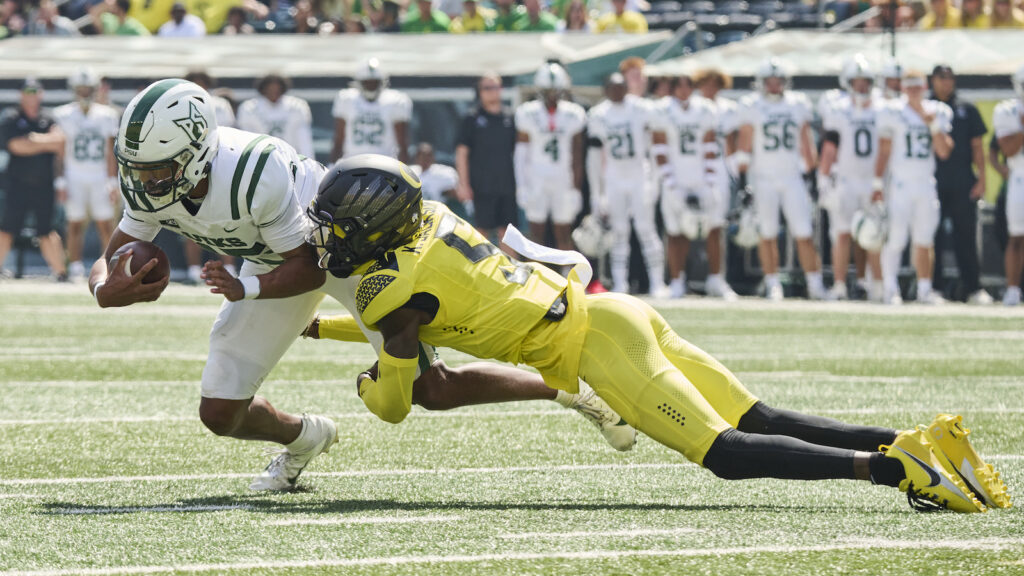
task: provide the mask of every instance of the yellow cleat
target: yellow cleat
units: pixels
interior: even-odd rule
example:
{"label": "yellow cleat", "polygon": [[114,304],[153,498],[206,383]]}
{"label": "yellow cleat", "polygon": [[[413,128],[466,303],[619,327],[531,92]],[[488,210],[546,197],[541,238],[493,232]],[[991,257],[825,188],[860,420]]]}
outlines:
{"label": "yellow cleat", "polygon": [[906,477],[899,485],[899,489],[907,493],[908,501],[912,508],[919,511],[932,511],[945,508],[959,512],[986,512],[986,508],[970,491],[960,478],[947,472],[935,451],[928,442],[924,433],[919,430],[909,430],[899,434],[891,446],[880,446],[880,450],[890,457],[898,459],[904,466]]}
{"label": "yellow cleat", "polygon": [[1012,506],[1007,487],[992,466],[984,462],[972,446],[968,438],[970,431],[962,425],[962,417],[958,415],[939,414],[929,427],[919,426],[920,430],[925,434],[946,469],[952,476],[960,478],[979,500],[989,507],[1008,508]]}

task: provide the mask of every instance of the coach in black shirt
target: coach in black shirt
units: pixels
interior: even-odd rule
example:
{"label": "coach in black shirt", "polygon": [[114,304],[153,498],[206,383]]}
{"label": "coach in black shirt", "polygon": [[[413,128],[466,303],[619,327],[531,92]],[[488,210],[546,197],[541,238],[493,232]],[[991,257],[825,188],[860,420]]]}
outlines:
{"label": "coach in black shirt", "polygon": [[498,241],[503,237],[507,225],[518,222],[518,209],[515,192],[516,188],[513,162],[516,134],[513,112],[504,108],[501,97],[501,77],[495,74],[485,74],[477,83],[478,107],[463,119],[456,149],[456,166],[459,176],[458,199],[464,202],[472,200],[474,204],[474,223],[481,233]]}
{"label": "coach in black shirt", "polygon": [[59,281],[67,278],[64,254],[60,236],[53,229],[52,225],[55,202],[54,175],[55,156],[63,151],[64,136],[57,126],[50,111],[41,107],[42,87],[37,81],[30,79],[24,83],[18,108],[6,110],[0,117],[0,143],[10,154],[5,185],[6,200],[0,225],[0,266],[11,249],[14,237],[24,228],[26,215],[30,212],[35,215],[35,227],[41,254]]}
{"label": "coach in black shirt", "polygon": [[[977,214],[977,202],[985,193],[985,154],[983,137],[987,131],[984,121],[974,105],[959,99],[955,91],[955,76],[950,66],[940,65],[934,68],[932,75],[932,98],[946,103],[953,110],[952,137],[955,145],[948,160],[937,159],[936,180],[941,210],[941,221],[951,219],[953,246],[961,281],[954,297],[959,300],[967,300],[973,303],[991,303],[991,297],[981,289],[979,277],[980,272],[976,238]],[[935,288],[941,292],[943,288],[941,261],[937,252],[933,277]],[[941,246],[945,231],[941,223],[936,232],[935,247]]]}

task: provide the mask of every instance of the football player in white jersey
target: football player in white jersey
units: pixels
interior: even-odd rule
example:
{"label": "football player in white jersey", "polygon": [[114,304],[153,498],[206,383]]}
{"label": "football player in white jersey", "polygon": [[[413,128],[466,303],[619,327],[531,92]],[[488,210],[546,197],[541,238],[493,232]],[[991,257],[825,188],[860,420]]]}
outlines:
{"label": "football player in white jersey", "polygon": [[517,197],[529,223],[531,238],[538,243],[543,243],[548,219],[552,221],[557,249],[572,250],[571,227],[582,206],[581,188],[583,176],[583,132],[586,122],[586,113],[582,107],[562,97],[571,87],[570,77],[563,67],[555,63],[547,63],[536,72],[533,85],[540,91],[540,98],[521,104],[515,111],[517,139],[514,155]]}
{"label": "football player in white jersey", "polygon": [[1017,97],[1001,102],[996,108],[993,119],[995,133],[1009,169],[1007,188],[1006,211],[1008,230],[1010,236],[1005,255],[1005,266],[1007,282],[1007,288],[1002,302],[1009,306],[1019,305],[1021,301],[1021,276],[1024,271],[1024,66],[1021,66],[1011,78]]}
{"label": "football player in white jersey", "polygon": [[[825,111],[822,121],[825,133],[818,173],[818,187],[822,206],[828,210],[833,252],[834,283],[830,293],[832,299],[844,300],[849,297],[846,280],[851,248],[851,224],[856,211],[869,209],[872,201],[872,176],[878,147],[877,122],[886,105],[873,96],[874,75],[865,59],[859,57],[845,65],[843,76],[849,88],[848,97],[835,101]],[[881,270],[878,252],[866,253],[860,246],[852,246],[856,254],[858,283],[868,291],[870,300],[880,301],[882,297]],[[869,286],[865,278],[865,259],[870,267],[872,278]]]}
{"label": "football player in white jersey", "polygon": [[672,78],[670,95],[658,101],[652,122],[655,161],[661,176],[660,206],[668,240],[668,255],[670,279],[670,296],[677,299],[685,294],[685,269],[690,241],[707,238],[709,229],[722,229],[728,207],[721,205],[718,189],[718,147],[716,140],[718,121],[715,104],[694,93],[693,79],[686,74]]}
{"label": "football player in white jersey", "polygon": [[402,92],[388,88],[388,77],[376,58],[371,58],[360,65],[354,77],[353,86],[339,91],[333,103],[332,114],[335,119],[335,131],[332,158],[336,159],[360,154],[371,153],[394,157],[404,162],[408,162],[409,133],[408,129],[412,114],[412,100]]}
{"label": "football player in white jersey", "polygon": [[[952,110],[944,103],[925,99],[926,81],[922,72],[906,72],[902,79],[903,99],[895,99],[878,118],[879,149],[874,172],[873,201],[886,201],[889,226],[887,241],[882,250],[881,261],[886,303],[902,304],[897,277],[902,254],[909,240],[912,244],[912,259],[917,275],[917,301],[924,303],[942,303],[942,298],[932,290],[932,265],[934,236],[940,214],[935,178],[936,156],[942,159],[948,158],[952,150]],[[888,172],[888,183],[883,179]]]}
{"label": "football player in white jersey", "polygon": [[[93,266],[89,286],[101,308],[157,300],[169,280],[143,284],[141,279],[158,263],[154,258],[133,275],[126,273],[131,251],[111,261],[118,248],[135,240],[151,241],[162,228],[197,241],[211,251],[245,258],[239,277],[228,274],[220,262],[207,262],[202,273],[212,292],[226,296],[211,333],[209,356],[202,375],[200,417],[205,426],[219,436],[276,442],[285,446],[250,486],[255,490],[290,490],[307,464],[337,441],[337,425],[325,416],[284,414],[256,393],[266,376],[312,319],[325,294],[356,312],[356,288],[361,276],[342,278],[324,274],[308,238],[314,228],[306,212],[327,169],[313,159],[302,157],[288,143],[273,137],[217,126],[207,93],[198,86],[177,78],[158,81],[138,94],[126,109],[119,129],[115,151],[126,209],[104,255]],[[630,449],[636,432],[591,393],[567,396],[545,386],[540,376],[493,364],[475,365],[449,371],[433,360],[433,351],[426,345],[420,356],[417,403],[437,410],[475,403],[531,399],[552,399],[581,413],[600,428],[608,441],[621,450]],[[349,339],[369,341],[380,354],[381,337],[353,318],[350,325],[336,324]]]}
{"label": "football player in white jersey", "polygon": [[57,123],[66,136],[64,153],[60,158],[55,186],[59,196],[63,196],[67,221],[68,255],[69,261],[68,272],[71,279],[84,279],[85,273],[82,257],[84,236],[89,217],[95,224],[101,241],[105,246],[113,231],[115,211],[118,193],[115,162],[113,152],[113,140],[116,135],[119,118],[111,107],[93,101],[100,82],[98,75],[90,68],[81,68],[68,77],[68,86],[74,95],[74,101],[54,109],[54,115]]}
{"label": "football player in white jersey", "polygon": [[627,94],[626,80],[621,73],[613,73],[605,84],[606,99],[595,106],[588,112],[588,134],[592,148],[587,158],[588,176],[595,212],[609,223],[614,237],[610,252],[610,260],[613,291],[628,293],[628,261],[630,249],[629,237],[631,221],[638,236],[650,279],[650,293],[657,296],[664,292],[664,249],[656,227],[654,213],[654,196],[647,186],[646,164],[648,131],[652,118],[652,110],[647,100]]}
{"label": "football player in white jersey", "polygon": [[882,94],[885,100],[895,100],[903,98],[901,84],[904,71],[902,66],[896,59],[890,58],[883,63],[880,75]]}
{"label": "football player in white jersey", "polygon": [[771,58],[759,66],[756,79],[756,91],[744,97],[740,102],[739,113],[741,125],[737,163],[742,188],[748,178],[752,189],[760,234],[759,257],[764,272],[766,298],[780,301],[784,295],[778,275],[779,257],[777,237],[779,229],[779,212],[781,208],[789,230],[796,242],[798,259],[805,273],[809,298],[822,300],[827,296],[822,279],[820,260],[812,239],[812,202],[802,175],[813,171],[816,161],[810,126],[811,106],[805,95],[788,89],[789,78],[779,62]]}
{"label": "football player in white jersey", "polygon": [[278,74],[268,74],[259,80],[256,85],[259,96],[245,101],[238,107],[237,120],[238,128],[246,131],[273,136],[287,142],[300,154],[309,158],[315,158],[312,135],[312,118],[308,103],[303,99],[287,94],[291,84],[288,79]]}
{"label": "football player in white jersey", "polygon": [[[734,155],[737,149],[738,134],[739,128],[736,102],[721,95],[721,91],[732,87],[732,78],[717,69],[708,69],[697,72],[693,79],[701,95],[715,104],[718,123],[716,137],[718,147],[715,171],[717,178],[716,192],[718,205],[721,210],[728,210],[731,200],[733,183],[736,176]],[[737,299],[737,295],[728,284],[722,271],[724,264],[724,239],[721,226],[709,229],[706,244],[709,272],[705,286],[707,295],[731,301]]]}

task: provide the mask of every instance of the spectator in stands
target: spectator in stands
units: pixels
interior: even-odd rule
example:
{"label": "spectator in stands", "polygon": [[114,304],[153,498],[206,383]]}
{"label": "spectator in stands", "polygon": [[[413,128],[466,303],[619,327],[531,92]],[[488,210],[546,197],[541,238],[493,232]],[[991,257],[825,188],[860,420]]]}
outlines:
{"label": "spectator in stands", "polygon": [[16,35],[22,33],[27,28],[28,19],[25,14],[23,4],[17,0],[4,0],[0,6],[0,38]]}
{"label": "spectator in stands", "polygon": [[390,0],[386,0],[382,3],[381,18],[376,27],[376,31],[382,33],[397,33],[401,31],[400,18],[401,7],[397,2]]}
{"label": "spectator in stands", "polygon": [[646,97],[649,86],[645,70],[646,63],[644,59],[639,57],[629,57],[620,62],[619,67],[619,71],[624,77],[626,81],[628,93],[635,96],[642,97]]}
{"label": "spectator in stands", "polygon": [[240,6],[233,6],[228,12],[226,22],[219,32],[224,35],[240,35],[255,34],[255,30],[253,26],[247,22],[247,15],[244,9]]}
{"label": "spectator in stands", "polygon": [[960,10],[952,6],[948,0],[930,0],[930,11],[919,21],[919,28],[927,30],[931,29],[952,28],[959,28],[962,24]]}
{"label": "spectator in stands", "polygon": [[297,0],[290,10],[294,24],[294,28],[293,32],[297,34],[316,34],[321,24],[321,19],[314,10],[311,0]]}
{"label": "spectator in stands", "polygon": [[35,217],[35,232],[41,254],[59,281],[67,281],[67,271],[61,238],[53,228],[53,217],[56,200],[54,177],[55,157],[64,151],[65,139],[50,110],[42,108],[42,86],[35,79],[27,79],[23,86],[18,107],[6,110],[0,118],[0,144],[10,155],[7,171],[6,203],[0,223],[0,267],[12,247],[14,238],[20,235],[26,224],[25,218],[30,211]]}
{"label": "spectator in stands", "polygon": [[987,29],[991,27],[989,16],[986,12],[982,0],[963,0],[961,6],[961,23],[964,28]]}
{"label": "spectator in stands", "polygon": [[[987,131],[984,121],[975,105],[960,99],[955,91],[955,76],[950,66],[940,65],[934,68],[931,78],[932,88],[931,98],[946,103],[953,111],[952,131],[953,151],[947,160],[937,159],[936,181],[942,220],[949,219],[952,223],[952,241],[960,276],[960,289],[955,296],[960,300],[967,300],[972,303],[991,303],[991,297],[981,289],[976,237],[977,225],[977,201],[983,197],[986,187],[985,155],[983,138]],[[940,257],[934,259],[933,284],[936,290],[942,291],[944,282]],[[946,231],[941,224],[936,230],[935,247],[939,248]]]}
{"label": "spectator in stands", "polygon": [[516,4],[515,0],[495,0],[495,5],[498,13],[494,21],[495,31],[504,32],[508,32],[515,31],[517,23],[525,16],[525,9],[523,6]]}
{"label": "spectator in stands", "polygon": [[1014,6],[1010,0],[995,0],[990,18],[991,28],[1024,28],[1024,11]]}
{"label": "spectator in stands", "polygon": [[513,112],[503,105],[501,76],[490,72],[479,79],[476,86],[477,107],[462,119],[455,154],[455,161],[459,177],[457,196],[462,203],[472,201],[474,205],[474,224],[481,233],[495,241],[501,241],[507,225],[518,222],[518,208],[516,200],[516,185],[513,159],[516,141],[516,129]]}
{"label": "spectator in stands", "polygon": [[62,36],[76,36],[80,35],[79,30],[71,20],[60,15],[56,5],[53,0],[41,0],[37,11],[28,29],[28,34],[39,35]]}
{"label": "spectator in stands", "polygon": [[443,11],[450,19],[454,19],[462,14],[465,8],[463,0],[433,0],[432,5],[433,9]]}
{"label": "spectator in stands", "polygon": [[642,14],[638,12],[626,10],[626,0],[612,0],[613,11],[600,17],[597,21],[596,28],[597,32],[602,33],[645,33],[649,30],[646,20]]}
{"label": "spectator in stands", "polygon": [[149,30],[134,18],[128,15],[131,5],[131,0],[104,0],[91,8],[89,12],[94,26],[101,34],[110,35],[137,35],[146,36],[150,35]]}
{"label": "spectator in stands", "polygon": [[162,37],[201,37],[206,35],[206,26],[202,19],[193,14],[189,14],[185,5],[183,2],[175,2],[170,10],[171,19],[159,27],[158,35]]}
{"label": "spectator in stands", "polygon": [[411,167],[421,181],[423,199],[445,203],[457,215],[465,219],[468,215],[465,206],[457,197],[456,190],[458,186],[459,177],[455,169],[449,166],[435,163],[434,149],[429,143],[421,142],[417,147],[415,162]]}
{"label": "spectator in stands", "polygon": [[417,0],[415,8],[409,10],[401,24],[401,32],[406,33],[441,33],[448,32],[450,25],[450,19],[442,11],[433,9],[432,4],[430,0]]}
{"label": "spectator in stands", "polygon": [[552,32],[557,30],[559,21],[557,17],[550,13],[542,10],[540,0],[524,0],[525,12],[525,17],[519,19],[516,23],[515,30],[522,32]]}
{"label": "spectator in stands", "polygon": [[586,5],[583,0],[572,0],[567,9],[565,19],[560,21],[558,30],[561,32],[593,32],[594,29],[592,24],[589,20]]}
{"label": "spectator in stands", "polygon": [[371,26],[367,18],[354,15],[345,18],[343,32],[346,34],[362,34],[366,33],[370,30]]}
{"label": "spectator in stands", "polygon": [[496,11],[491,9],[479,6],[478,0],[464,0],[463,5],[463,13],[452,21],[450,31],[454,33],[467,33],[488,32],[494,30],[494,21],[497,15]]}

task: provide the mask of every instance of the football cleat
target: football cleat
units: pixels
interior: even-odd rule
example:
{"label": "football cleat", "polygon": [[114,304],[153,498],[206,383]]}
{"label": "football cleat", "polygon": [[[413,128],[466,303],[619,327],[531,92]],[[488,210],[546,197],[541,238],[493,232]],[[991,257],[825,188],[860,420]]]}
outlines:
{"label": "football cleat", "polygon": [[765,297],[771,301],[780,302],[784,300],[784,292],[782,286],[779,284],[772,284],[766,288],[766,292]]}
{"label": "football cleat", "polygon": [[998,472],[989,464],[985,463],[972,446],[968,438],[970,429],[963,427],[961,415],[939,414],[929,426],[918,426],[933,447],[939,458],[950,475],[960,478],[979,500],[989,507],[1008,508],[1012,506],[1006,484],[1001,480]]}
{"label": "football cleat", "polygon": [[630,425],[586,384],[581,381],[580,386],[580,393],[573,395],[568,407],[574,410],[597,427],[607,442],[618,451],[630,451],[637,442],[637,431]]}
{"label": "football cleat", "polygon": [[960,478],[949,474],[922,432],[918,430],[909,430],[899,434],[891,446],[880,446],[880,450],[888,457],[896,458],[903,464],[906,477],[899,485],[899,489],[907,494],[908,502],[913,509],[920,511],[936,511],[944,508],[965,513],[986,511],[985,505],[975,498]]}
{"label": "football cleat", "polygon": [[309,441],[308,448],[302,451],[286,448],[269,449],[266,454],[275,456],[264,470],[254,479],[249,488],[255,491],[285,491],[294,489],[298,477],[313,458],[322,453],[327,453],[332,445],[338,441],[338,434],[336,424],[328,418],[321,416],[311,416],[303,414],[303,433],[308,434]]}
{"label": "football cleat", "polygon": [[732,302],[737,300],[738,296],[724,279],[720,277],[715,277],[713,278],[709,278],[706,285],[706,289],[708,297],[720,298],[726,301]]}

